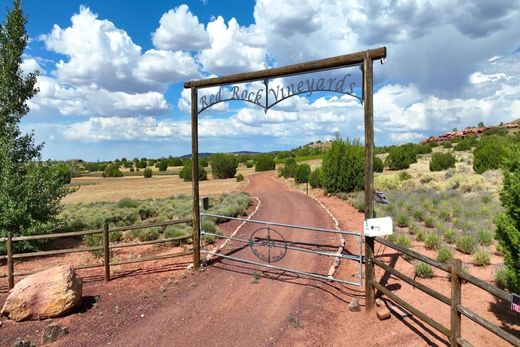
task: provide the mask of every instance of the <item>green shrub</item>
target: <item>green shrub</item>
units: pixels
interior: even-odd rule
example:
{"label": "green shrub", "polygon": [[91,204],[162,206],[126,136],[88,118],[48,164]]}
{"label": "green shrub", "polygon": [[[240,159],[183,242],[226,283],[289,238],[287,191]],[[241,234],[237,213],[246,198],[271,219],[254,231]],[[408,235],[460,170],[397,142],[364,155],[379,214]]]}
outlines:
{"label": "green shrub", "polygon": [[123,235],[121,231],[114,231],[109,233],[109,241],[112,242],[118,242],[122,240],[123,239]]}
{"label": "green shrub", "polygon": [[446,149],[449,149],[453,147],[451,142],[449,141],[445,141],[444,143],[443,141],[442,147]]}
{"label": "green shrub", "polygon": [[418,225],[414,223],[410,223],[409,226],[409,233],[413,235],[414,235],[420,230]]}
{"label": "green shrub", "polygon": [[449,153],[434,153],[430,161],[429,166],[430,171],[441,171],[445,170],[449,168],[453,168],[455,167],[456,159],[452,154],[448,152]]}
{"label": "green shrub", "polygon": [[348,140],[344,141],[339,138],[332,142],[331,148],[326,153],[323,159],[321,168],[322,172],[321,182],[324,189],[327,193],[334,194],[338,192],[351,192],[361,190],[364,186],[364,149],[357,139],[351,142]]}
{"label": "green shrub", "polygon": [[[167,227],[164,232],[164,237],[170,239],[168,238],[173,238],[182,237],[187,235],[191,235],[192,231],[191,227],[187,226],[176,225],[172,225]],[[180,246],[187,243],[189,239],[185,240],[176,240],[172,241],[172,245],[176,246]]]}
{"label": "green shrub", "polygon": [[424,221],[425,227],[429,228],[433,228],[435,225],[435,219],[431,216],[427,216],[429,217],[426,217]]}
{"label": "green shrub", "polygon": [[409,238],[406,235],[402,234],[398,234],[395,240],[395,243],[399,246],[403,247],[404,248],[409,248],[411,243]]}
{"label": "green shrub", "polygon": [[409,220],[407,215],[406,214],[402,214],[398,216],[397,220],[397,224],[398,226],[403,228],[408,226],[409,224]]}
{"label": "green shrub", "polygon": [[387,167],[392,170],[399,170],[408,169],[412,163],[417,162],[417,156],[415,148],[413,144],[407,144],[399,146],[394,146],[390,148],[389,153],[385,161]]}
{"label": "green shrub", "polygon": [[477,231],[477,236],[481,245],[484,246],[489,246],[491,245],[493,240],[493,236],[494,236],[492,232],[488,230],[484,229],[481,229]]}
{"label": "green shrub", "polygon": [[275,169],[275,164],[273,156],[268,154],[264,154],[256,156],[256,160],[255,171],[258,172],[273,170]]}
{"label": "green shrub", "polygon": [[150,228],[141,230],[137,237],[141,242],[157,240],[159,238],[160,234],[158,229],[156,228]]}
{"label": "green shrub", "polygon": [[413,177],[406,171],[403,171],[399,172],[398,176],[401,181],[403,181],[411,179]]}
{"label": "green shrub", "polygon": [[152,169],[150,168],[146,168],[143,172],[144,179],[145,178],[151,178],[153,174]]}
{"label": "green shrub", "polygon": [[470,136],[463,139],[456,144],[454,148],[455,151],[468,151],[472,149],[478,142],[474,137]]}
{"label": "green shrub", "polygon": [[420,143],[419,145],[415,145],[415,148],[416,154],[429,154],[433,151],[431,146],[426,144],[421,145]]}
{"label": "green shrub", "polygon": [[504,264],[508,272],[507,287],[510,291],[520,292],[520,195],[520,147],[514,147],[511,157],[505,161],[503,173],[503,186],[500,192],[500,198],[504,211],[496,216],[495,223],[497,227],[495,237],[500,247],[501,252],[504,257]]}
{"label": "green shrub", "polygon": [[424,219],[424,211],[422,210],[415,210],[413,213],[413,217],[415,221],[422,222]]}
{"label": "green shrub", "polygon": [[290,157],[284,159],[284,163],[283,167],[280,172],[281,176],[285,178],[291,178],[295,177],[296,172],[297,168],[297,163],[295,159],[296,158]]}
{"label": "green shrub", "polygon": [[53,168],[52,169],[56,174],[57,172],[58,179],[64,184],[70,184],[71,182],[72,176],[71,169],[66,165],[55,165],[51,167]]}
{"label": "green shrub", "polygon": [[[191,160],[186,160],[183,167],[179,173],[179,177],[183,179],[185,181],[192,181],[192,169],[193,165]],[[203,166],[201,162],[199,160],[199,181],[202,181],[207,180],[207,173]]]}
{"label": "green shrub", "polygon": [[157,164],[159,171],[167,171],[168,166],[168,162],[166,160],[162,160]]}
{"label": "green shrub", "polygon": [[440,248],[437,254],[437,261],[442,262],[440,263],[448,264],[452,262],[453,258],[453,253],[451,249],[447,247],[444,247]]}
{"label": "green shrub", "polygon": [[117,208],[137,208],[139,204],[138,202],[132,199],[128,198],[124,198],[120,200],[116,203]]}
{"label": "green shrub", "polygon": [[236,156],[231,154],[218,153],[211,157],[211,165],[213,177],[219,179],[224,179],[231,178],[235,177],[237,170],[238,165],[238,161]]}
{"label": "green shrub", "polygon": [[486,171],[500,168],[504,159],[508,156],[510,151],[507,140],[494,136],[483,137],[479,142],[473,152],[474,157],[473,162],[473,168],[476,173],[481,174]]}
{"label": "green shrub", "polygon": [[183,164],[183,162],[181,158],[171,158],[167,160],[168,167],[169,166],[175,167],[182,166]]}
{"label": "green shrub", "polygon": [[415,236],[417,241],[424,241],[424,240],[426,236],[426,232],[425,234],[424,230],[420,229],[416,232]]}
{"label": "green shrub", "polygon": [[117,164],[111,164],[107,166],[106,166],[103,173],[103,177],[122,177],[123,175],[119,168],[119,165]]}
{"label": "green shrub", "polygon": [[[92,234],[88,235],[84,235],[83,237],[83,241],[86,247],[95,247],[102,246],[103,244],[103,235],[101,234]],[[100,257],[103,256],[103,250],[96,250],[90,252],[96,256],[96,257]]]}
{"label": "green shrub", "polygon": [[384,164],[382,160],[378,157],[374,157],[373,162],[374,173],[375,172],[383,172],[384,168]]}
{"label": "green shrub", "polygon": [[518,277],[518,275],[516,274],[510,269],[505,266],[503,266],[497,270],[495,276],[495,280],[498,286],[504,288],[508,289],[513,288],[517,285]]}
{"label": "green shrub", "polygon": [[441,244],[441,240],[439,236],[435,233],[433,232],[427,234],[424,241],[425,242],[425,246],[429,249],[435,250],[439,248]]}
{"label": "green shrub", "polygon": [[238,174],[236,177],[236,181],[239,182],[245,181],[244,180],[244,176],[242,174]]}
{"label": "green shrub", "polygon": [[431,266],[425,263],[421,262],[422,263],[416,264],[414,269],[415,275],[421,278],[432,278],[434,274],[432,269]]}
{"label": "green shrub", "polygon": [[321,168],[316,168],[316,169],[312,171],[309,175],[308,181],[311,188],[320,188],[322,187],[321,182],[321,172],[322,174]]}
{"label": "green shrub", "polygon": [[302,164],[297,165],[295,175],[294,177],[297,184],[307,183],[311,170],[310,165],[304,163]]}
{"label": "green shrub", "polygon": [[483,250],[478,250],[474,255],[473,260],[473,264],[477,266],[485,266],[490,264],[490,257],[489,253]]}
{"label": "green shrub", "polygon": [[452,244],[454,243],[456,239],[456,235],[454,230],[450,228],[449,228],[445,230],[443,234],[444,238],[447,243]]}
{"label": "green shrub", "polygon": [[457,237],[456,242],[456,249],[463,253],[468,254],[473,254],[474,251],[477,244],[477,241],[473,236],[469,235],[465,235]]}
{"label": "green shrub", "polygon": [[390,190],[394,190],[400,187],[401,181],[397,175],[391,175],[393,176],[385,175],[380,175],[375,177],[375,186],[377,190],[387,191]]}
{"label": "green shrub", "polygon": [[252,168],[253,166],[253,162],[251,161],[247,161],[245,164],[247,168]]}

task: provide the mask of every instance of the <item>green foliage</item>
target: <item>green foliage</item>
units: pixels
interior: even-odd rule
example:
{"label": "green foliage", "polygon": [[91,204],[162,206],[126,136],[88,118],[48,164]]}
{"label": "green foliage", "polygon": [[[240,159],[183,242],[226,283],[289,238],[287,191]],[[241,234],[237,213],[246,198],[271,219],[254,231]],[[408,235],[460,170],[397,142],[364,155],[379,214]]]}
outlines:
{"label": "green foliage", "polygon": [[256,156],[256,160],[255,171],[257,172],[273,170],[275,169],[275,164],[273,156],[268,154],[263,154]]}
{"label": "green foliage", "polygon": [[449,264],[452,262],[453,258],[453,253],[451,249],[447,247],[444,247],[440,248],[437,254],[437,261],[438,261],[445,264]]}
{"label": "green foliage", "polygon": [[308,177],[309,184],[311,187],[312,188],[320,188],[322,187],[321,182],[322,171],[321,168],[315,168],[309,175],[309,179]]}
{"label": "green foliage", "polygon": [[327,193],[350,192],[361,190],[364,184],[364,149],[360,144],[358,140],[351,141],[338,139],[332,142],[331,148],[324,156],[321,169],[322,171],[321,179],[322,186]]}
{"label": "green foliage", "polygon": [[456,238],[456,249],[463,253],[468,254],[472,254],[475,250],[477,243],[477,242],[476,238],[470,235],[463,235]]}
{"label": "green foliage", "polygon": [[[192,181],[192,169],[193,165],[191,160],[185,160],[184,165],[179,174],[180,178],[181,178],[185,181]],[[199,181],[202,181],[207,180],[207,173],[203,166],[201,162],[199,160]]]}
{"label": "green foliage", "polygon": [[67,184],[71,183],[72,176],[71,171],[67,165],[57,165],[52,167],[55,172],[56,172],[63,184]]}
{"label": "green foliage", "polygon": [[159,171],[167,171],[168,166],[168,162],[166,160],[162,160],[157,164]]}
{"label": "green foliage", "polygon": [[477,266],[485,266],[490,264],[490,257],[489,253],[484,250],[478,250],[474,255],[473,260],[473,264]]}
{"label": "green foliage", "polygon": [[443,234],[444,238],[447,243],[452,244],[455,242],[456,238],[455,232],[453,229],[449,228],[445,230]]}
{"label": "green foliage", "polygon": [[295,177],[294,177],[297,184],[307,183],[311,172],[311,168],[308,164],[302,163],[304,164],[298,164],[296,168]]}
{"label": "green foliage", "polygon": [[441,171],[445,170],[449,168],[453,168],[455,167],[456,159],[451,153],[447,152],[448,153],[434,153],[430,161],[429,166],[430,171]]}
{"label": "green foliage", "polygon": [[403,171],[399,172],[398,176],[401,181],[403,181],[411,179],[413,177],[406,171]]}
{"label": "green foliage", "polygon": [[378,157],[374,157],[373,162],[374,172],[383,172],[384,168],[384,164],[382,160]]}
{"label": "green foliage", "polygon": [[244,176],[242,174],[238,174],[236,177],[236,181],[239,182],[245,181],[244,180]]}
{"label": "green foliage", "polygon": [[404,248],[409,248],[411,243],[409,237],[403,234],[399,234],[396,236],[395,243],[399,246],[400,246]]}
{"label": "green foliage", "polygon": [[417,231],[415,235],[417,241],[424,241],[424,240],[426,236],[426,232],[425,234],[424,230],[421,229]]}
{"label": "green foliage", "polygon": [[[164,233],[164,237],[167,238],[174,238],[186,236],[192,234],[192,228],[183,224],[179,225],[175,225],[169,226],[165,229]],[[187,243],[188,240],[174,240],[173,242],[172,240],[172,245],[176,246],[180,246]]]}
{"label": "green foliage", "polygon": [[512,270],[505,266],[502,267],[496,271],[495,277],[495,281],[496,281],[498,286],[511,290],[514,290],[511,288],[515,288],[518,284],[518,275]]}
{"label": "green foliage", "polygon": [[281,170],[281,176],[285,178],[295,177],[297,166],[298,165],[294,157],[289,157],[284,159],[284,164],[282,169]]}
{"label": "green foliage", "polygon": [[253,167],[253,163],[252,161],[248,161],[245,163],[246,167],[247,168],[251,168]]}
{"label": "green foliage", "polygon": [[[63,177],[48,164],[40,162],[43,145],[35,144],[34,133],[23,134],[18,124],[29,111],[28,101],[39,92],[36,87],[37,73],[24,73],[21,68],[23,54],[29,38],[25,30],[26,18],[23,13],[21,1],[14,0],[12,9],[8,10],[3,25],[0,25],[0,211],[0,237],[5,237],[10,230],[16,236],[50,233],[58,226],[57,216],[61,209],[60,201],[70,190],[65,187]],[[41,246],[42,242],[15,242],[15,251],[31,251]],[[0,253],[5,251],[5,242],[0,247]]]}
{"label": "green foliage", "polygon": [[457,151],[468,151],[472,149],[472,147],[476,146],[478,142],[475,137],[471,136],[464,138],[455,145],[454,150]]}
{"label": "green foliage", "polygon": [[139,205],[139,203],[135,200],[128,198],[123,198],[117,202],[117,208],[137,208]]}
{"label": "green foliage", "polygon": [[481,174],[486,171],[500,168],[504,159],[510,154],[509,142],[506,138],[494,136],[490,136],[488,137],[482,137],[473,152],[474,157],[473,168],[476,173]]}
{"label": "green foliage", "polygon": [[231,154],[218,153],[211,157],[211,165],[213,177],[219,179],[233,178],[236,174],[238,165],[238,161],[236,156]]}
{"label": "green foliage", "polygon": [[424,219],[424,221],[425,227],[429,228],[433,228],[435,225],[435,219],[431,216],[429,216]]}
{"label": "green foliage", "polygon": [[504,264],[507,270],[507,288],[512,291],[520,292],[520,193],[520,147],[514,147],[511,157],[505,161],[504,172],[503,187],[500,193],[500,199],[504,208],[504,212],[497,215],[495,222],[497,228],[495,237],[499,245],[504,258]]}
{"label": "green foliage", "polygon": [[477,235],[479,242],[482,246],[489,246],[492,244],[494,233],[486,229],[481,229],[477,231]]}
{"label": "green foliage", "polygon": [[415,266],[414,271],[416,276],[422,278],[432,278],[434,274],[432,269],[431,266],[425,263],[422,262],[416,265]]}
{"label": "green foliage", "polygon": [[407,215],[405,214],[401,214],[400,216],[399,214],[397,221],[397,225],[400,227],[407,227],[409,224],[409,220]]}
{"label": "green foliage", "polygon": [[413,144],[403,144],[405,145],[391,147],[388,155],[385,161],[387,167],[392,170],[399,170],[408,169],[412,163],[417,162],[417,155],[415,147]]}
{"label": "green foliage", "polygon": [[442,143],[442,147],[446,149],[449,149],[453,147],[451,142],[450,141],[446,141]]}
{"label": "green foliage", "polygon": [[180,166],[184,165],[182,159],[178,158],[171,158],[167,160],[168,167],[169,166],[175,167]]}
{"label": "green foliage", "polygon": [[439,236],[435,233],[433,232],[431,232],[427,234],[424,241],[425,242],[425,246],[429,249],[435,250],[439,248],[441,245],[441,240]]}
{"label": "green foliage", "polygon": [[151,178],[153,174],[152,169],[150,168],[146,168],[143,172],[144,179],[145,178]]}
{"label": "green foliage", "polygon": [[111,164],[107,166],[106,165],[103,175],[103,177],[122,177],[123,175],[119,168],[119,165],[117,164]]}

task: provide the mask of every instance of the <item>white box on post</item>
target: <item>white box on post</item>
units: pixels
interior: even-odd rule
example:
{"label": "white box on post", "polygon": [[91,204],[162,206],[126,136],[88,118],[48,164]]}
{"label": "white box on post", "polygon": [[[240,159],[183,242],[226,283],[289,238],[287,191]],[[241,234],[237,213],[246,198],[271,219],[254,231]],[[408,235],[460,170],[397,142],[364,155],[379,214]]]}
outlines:
{"label": "white box on post", "polygon": [[365,236],[371,237],[375,237],[389,235],[393,234],[393,223],[391,217],[383,217],[381,218],[374,218],[365,220],[364,231]]}

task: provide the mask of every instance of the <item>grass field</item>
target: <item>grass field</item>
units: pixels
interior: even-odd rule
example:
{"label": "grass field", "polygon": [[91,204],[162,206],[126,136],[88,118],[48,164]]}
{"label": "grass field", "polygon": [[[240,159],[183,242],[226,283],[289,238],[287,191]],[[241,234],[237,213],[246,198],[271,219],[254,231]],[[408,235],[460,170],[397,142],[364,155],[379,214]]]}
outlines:
{"label": "grass field", "polygon": [[[184,194],[190,196],[192,193],[192,186],[191,182],[185,182],[176,175],[154,176],[146,179],[142,176],[135,176],[116,178],[88,177],[83,177],[73,178],[72,185],[77,187],[77,191],[67,196],[62,200],[63,204],[82,203],[89,203],[105,201],[110,202],[115,202],[125,198],[135,199],[139,200],[153,198],[164,198],[180,194]],[[246,182],[237,182],[235,178],[227,179],[219,179],[215,181],[209,173],[207,181],[200,182],[200,195],[213,195],[222,193],[238,191]],[[254,173],[254,168],[247,168],[244,166],[240,166],[237,173],[246,177]]]}

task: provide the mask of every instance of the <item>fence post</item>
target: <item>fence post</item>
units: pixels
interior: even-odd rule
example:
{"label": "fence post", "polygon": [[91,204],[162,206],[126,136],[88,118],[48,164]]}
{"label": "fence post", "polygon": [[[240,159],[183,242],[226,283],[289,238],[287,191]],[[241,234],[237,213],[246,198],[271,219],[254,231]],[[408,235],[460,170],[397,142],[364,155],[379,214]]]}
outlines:
{"label": "fence post", "polygon": [[13,235],[11,231],[8,231],[7,240],[7,259],[8,281],[8,289],[12,289],[14,286],[14,271],[13,252],[14,254],[13,247],[13,240],[12,242]]}
{"label": "fence post", "polygon": [[103,226],[103,245],[104,253],[103,251],[104,259],[105,281],[106,282],[110,281],[110,259],[109,238],[109,228],[108,223],[105,222]]}
{"label": "fence post", "polygon": [[450,337],[451,346],[454,347],[458,346],[457,342],[457,338],[461,336],[461,315],[458,311],[457,306],[461,304],[461,281],[459,275],[462,268],[462,263],[460,259],[456,259],[452,265],[451,270],[451,339]]}

